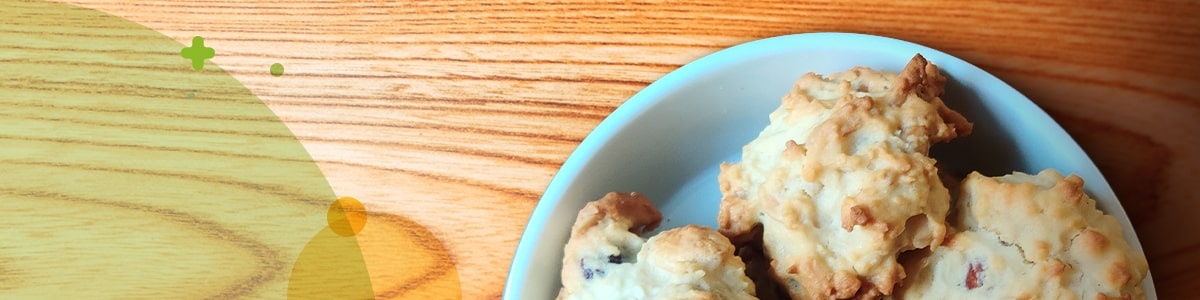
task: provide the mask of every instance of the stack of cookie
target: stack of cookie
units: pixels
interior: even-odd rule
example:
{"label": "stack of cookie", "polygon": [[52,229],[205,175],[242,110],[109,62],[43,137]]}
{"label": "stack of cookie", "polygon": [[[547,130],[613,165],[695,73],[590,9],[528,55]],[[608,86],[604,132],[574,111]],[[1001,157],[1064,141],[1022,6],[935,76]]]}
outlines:
{"label": "stack of cookie", "polygon": [[[860,67],[825,77],[810,73],[800,78],[757,138],[745,146],[740,163],[721,165],[719,180],[722,195],[717,231],[695,226],[669,230],[645,242],[639,235],[655,227],[662,216],[642,196],[611,194],[581,210],[565,252],[561,298],[659,299],[664,298],[697,299],[790,298],[794,299],[901,298],[1144,298],[1140,284],[1147,271],[1146,259],[1128,245],[1116,220],[1095,209],[1095,202],[1083,193],[1082,180],[1075,175],[1064,177],[1051,169],[1035,176],[1019,173],[994,179],[974,173],[963,181],[960,195],[953,200],[928,149],[934,144],[970,134],[973,125],[941,101],[946,80],[937,67],[918,55],[898,74]],[[732,255],[739,246],[741,259]]]}
{"label": "stack of cookie", "polygon": [[754,299],[754,285],[745,274],[744,263],[734,255],[735,249],[728,239],[712,229],[693,225],[668,230],[646,240],[639,236],[657,227],[662,217],[647,198],[639,194],[610,193],[601,199],[588,203],[578,216],[566,247],[562,277],[563,287],[559,295],[559,299]]}

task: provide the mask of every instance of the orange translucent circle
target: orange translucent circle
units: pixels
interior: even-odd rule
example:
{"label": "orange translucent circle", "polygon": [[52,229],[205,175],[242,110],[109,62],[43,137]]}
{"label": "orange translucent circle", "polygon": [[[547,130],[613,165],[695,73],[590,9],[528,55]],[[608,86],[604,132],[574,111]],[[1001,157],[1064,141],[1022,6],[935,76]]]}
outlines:
{"label": "orange translucent circle", "polygon": [[350,197],[341,197],[331,204],[328,211],[327,216],[329,227],[332,231],[341,236],[353,236],[362,231],[366,224],[368,217],[365,207],[361,202],[354,198]]}

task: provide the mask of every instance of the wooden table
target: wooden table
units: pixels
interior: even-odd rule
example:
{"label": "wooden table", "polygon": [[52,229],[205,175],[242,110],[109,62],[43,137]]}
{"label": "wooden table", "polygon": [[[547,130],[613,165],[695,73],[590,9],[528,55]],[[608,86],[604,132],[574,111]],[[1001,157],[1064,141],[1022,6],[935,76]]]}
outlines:
{"label": "wooden table", "polygon": [[[439,295],[472,299],[499,298],[514,249],[539,196],[562,163],[593,127],[630,96],[671,70],[712,52],[747,41],[785,34],[827,31],[869,33],[912,41],[948,52],[985,69],[1016,87],[1063,124],[1101,167],[1130,215],[1146,250],[1160,298],[1173,299],[1194,295],[1190,288],[1200,284],[1200,217],[1200,198],[1195,181],[1200,175],[1200,153],[1195,133],[1200,127],[1200,24],[1200,5],[1189,1],[1004,1],[1000,2],[890,1],[749,1],[737,4],[731,1],[521,1],[223,1],[174,0],[156,1],[69,0],[65,1],[132,20],[188,46],[199,35],[217,52],[214,62],[246,86],[282,119],[312,156],[337,196],[355,196],[371,211],[394,217],[403,236],[428,245],[408,250],[428,252],[421,268],[456,270],[457,279],[413,282],[377,294],[388,297]],[[37,278],[8,278],[0,259],[0,295],[6,285],[29,284]],[[266,67],[277,62],[287,67],[284,77],[271,77]],[[386,261],[396,253],[367,251],[367,261]]]}

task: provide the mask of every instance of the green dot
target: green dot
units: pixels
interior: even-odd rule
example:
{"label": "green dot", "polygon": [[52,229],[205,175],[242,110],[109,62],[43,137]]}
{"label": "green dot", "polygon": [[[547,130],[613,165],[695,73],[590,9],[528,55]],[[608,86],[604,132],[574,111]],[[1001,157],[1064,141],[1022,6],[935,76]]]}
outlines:
{"label": "green dot", "polygon": [[271,65],[270,70],[271,75],[277,77],[281,76],[284,72],[284,69],[282,64],[278,63],[275,63]]}

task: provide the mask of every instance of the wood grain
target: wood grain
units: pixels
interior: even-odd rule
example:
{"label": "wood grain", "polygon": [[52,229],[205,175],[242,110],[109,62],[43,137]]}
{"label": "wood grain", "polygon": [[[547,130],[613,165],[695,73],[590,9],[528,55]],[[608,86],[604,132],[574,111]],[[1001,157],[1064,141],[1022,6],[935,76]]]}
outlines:
{"label": "wood grain", "polygon": [[[1200,155],[1193,135],[1200,126],[1200,80],[1195,71],[1200,65],[1200,28],[1195,21],[1200,5],[1193,1],[849,1],[828,3],[823,1],[498,1],[224,1],[176,0],[145,2],[101,0],[72,0],[67,2],[107,12],[152,28],[184,44],[201,34],[218,53],[213,60],[265,101],[305,145],[338,195],[354,195],[372,210],[405,217],[422,226],[442,243],[456,264],[464,299],[498,298],[518,236],[542,191],[561,163],[596,124],[631,95],[672,69],[716,50],[755,39],[786,34],[822,31],[860,32],[895,37],[937,48],[976,64],[1016,87],[1057,118],[1099,164],[1132,217],[1145,247],[1161,298],[1185,298],[1200,281],[1200,236],[1185,233],[1200,227],[1200,197],[1193,184],[1200,172]],[[266,72],[275,61],[285,65],[288,73],[276,79]],[[104,30],[55,33],[104,37]]]}
{"label": "wood grain", "polygon": [[[152,30],[120,18],[76,6],[37,1],[0,2],[0,108],[0,222],[0,299],[252,298],[329,299],[370,298],[458,298],[461,288],[452,256],[431,232],[409,219],[384,212],[365,213],[361,204],[351,205],[351,219],[343,206],[331,214],[335,194],[304,148],[272,111],[237,81],[214,64],[196,71],[179,56],[183,45]],[[53,34],[75,32],[82,28],[102,28],[108,35]]]}

